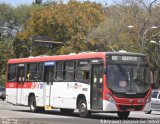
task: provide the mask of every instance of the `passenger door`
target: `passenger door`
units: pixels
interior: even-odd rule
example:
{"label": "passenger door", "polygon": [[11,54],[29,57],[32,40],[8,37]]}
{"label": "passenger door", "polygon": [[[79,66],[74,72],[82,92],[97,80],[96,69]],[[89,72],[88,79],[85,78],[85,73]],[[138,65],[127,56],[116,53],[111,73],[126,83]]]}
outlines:
{"label": "passenger door", "polygon": [[25,68],[24,64],[18,64],[17,75],[17,85],[16,98],[16,102],[17,100],[16,104],[22,104],[23,102],[23,88],[24,82],[25,72]]}
{"label": "passenger door", "polygon": [[53,62],[45,62],[44,75],[44,80],[46,84],[45,85],[45,105],[50,106],[53,104],[53,94],[51,93],[53,93],[52,89],[53,89],[54,73],[54,67],[55,63]]}
{"label": "passenger door", "polygon": [[102,98],[103,90],[103,65],[101,64],[92,64],[91,84],[91,109],[98,110],[102,110],[103,108],[103,102]]}

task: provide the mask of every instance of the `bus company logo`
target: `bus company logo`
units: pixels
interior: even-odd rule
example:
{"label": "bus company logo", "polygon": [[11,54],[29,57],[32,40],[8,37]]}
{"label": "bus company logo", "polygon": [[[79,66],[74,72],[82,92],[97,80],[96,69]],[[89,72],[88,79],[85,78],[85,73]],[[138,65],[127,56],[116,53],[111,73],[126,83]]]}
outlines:
{"label": "bus company logo", "polygon": [[78,83],[75,83],[74,88],[77,89],[82,87],[83,86],[76,84]]}
{"label": "bus company logo", "polygon": [[74,88],[77,89],[78,88],[78,84],[76,83],[75,82]]}
{"label": "bus company logo", "polygon": [[31,89],[39,89],[40,88],[40,84],[36,82],[33,82],[31,86]]}

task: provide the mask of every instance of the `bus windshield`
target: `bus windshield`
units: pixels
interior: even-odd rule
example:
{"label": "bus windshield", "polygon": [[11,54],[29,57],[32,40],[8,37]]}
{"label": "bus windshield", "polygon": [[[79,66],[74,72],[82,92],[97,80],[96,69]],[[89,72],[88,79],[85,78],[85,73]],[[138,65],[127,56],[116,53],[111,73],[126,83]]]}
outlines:
{"label": "bus windshield", "polygon": [[149,79],[149,75],[148,66],[146,65],[142,65],[136,64],[138,65],[121,64],[108,64],[107,67],[107,84],[108,88],[114,91],[115,92],[122,92],[127,94],[128,93],[134,94],[139,93],[143,93],[149,90],[150,84]]}

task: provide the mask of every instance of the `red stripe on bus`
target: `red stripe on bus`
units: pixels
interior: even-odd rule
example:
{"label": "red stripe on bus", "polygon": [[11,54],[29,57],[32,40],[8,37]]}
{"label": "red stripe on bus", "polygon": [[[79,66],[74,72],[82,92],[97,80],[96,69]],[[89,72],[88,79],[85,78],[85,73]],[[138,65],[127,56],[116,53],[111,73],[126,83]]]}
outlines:
{"label": "red stripe on bus", "polygon": [[34,86],[33,82],[24,82],[20,83],[14,82],[7,82],[6,84],[6,88],[34,88]]}

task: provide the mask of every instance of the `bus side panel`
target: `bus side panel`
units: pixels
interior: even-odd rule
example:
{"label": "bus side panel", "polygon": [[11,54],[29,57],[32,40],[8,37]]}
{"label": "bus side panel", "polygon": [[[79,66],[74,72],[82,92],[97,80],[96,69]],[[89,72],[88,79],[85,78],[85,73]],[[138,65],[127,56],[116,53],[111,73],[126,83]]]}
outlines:
{"label": "bus side panel", "polygon": [[23,95],[21,100],[21,104],[24,105],[28,106],[29,99],[29,95],[32,94],[34,94],[36,99],[36,102],[37,106],[44,106],[45,105],[44,98],[43,83],[41,82],[32,82],[30,87],[28,88],[24,88],[22,89],[22,93]]}
{"label": "bus side panel", "polygon": [[6,101],[13,104],[16,104],[16,88],[6,88]]}
{"label": "bus side panel", "polygon": [[17,98],[16,99],[17,92],[17,88],[16,90],[17,84],[14,82],[7,82],[6,85],[6,101],[13,104],[16,104],[17,100],[16,102]]}
{"label": "bus side panel", "polygon": [[[54,82],[53,85],[52,89],[53,93],[51,99],[53,99],[53,107],[61,108],[65,108],[76,109],[77,107],[77,97],[79,94],[83,94],[86,97],[87,103],[90,103],[90,85],[85,84],[76,82]],[[90,109],[90,104],[88,104],[88,108]]]}

